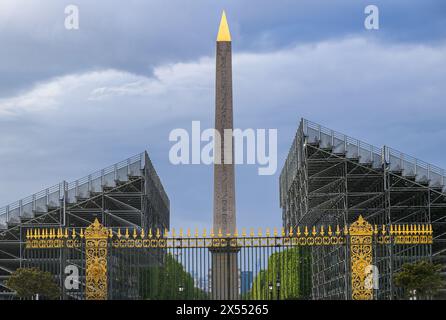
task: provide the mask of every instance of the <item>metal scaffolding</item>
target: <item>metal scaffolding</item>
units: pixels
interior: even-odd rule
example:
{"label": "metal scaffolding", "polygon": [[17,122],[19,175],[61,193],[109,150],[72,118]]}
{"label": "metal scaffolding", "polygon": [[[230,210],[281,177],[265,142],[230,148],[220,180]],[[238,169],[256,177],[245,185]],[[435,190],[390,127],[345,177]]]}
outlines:
{"label": "metal scaffolding", "polygon": [[[84,266],[84,259],[82,250],[50,250],[42,252],[26,251],[24,247],[24,232],[29,228],[55,228],[64,227],[75,230],[88,226],[97,218],[106,226],[111,228],[124,227],[140,229],[157,228],[169,228],[170,206],[168,197],[146,151],[135,156],[70,183],[64,182],[0,209],[0,299],[12,298],[13,294],[4,284],[10,273],[20,267],[33,266],[53,273],[58,280],[61,288],[63,288],[65,265],[78,265],[81,282],[85,273]],[[127,257],[115,255],[111,257],[111,268],[117,275],[123,260],[136,259],[147,264],[152,260],[150,252],[141,252],[136,256]],[[121,273],[119,280],[111,286],[116,288],[116,292],[123,292],[123,288],[129,288],[128,284],[132,275],[130,268],[127,273]],[[135,286],[136,293],[127,293],[127,297],[134,297],[138,290]],[[79,296],[64,296],[64,298],[81,298],[82,292]]]}
{"label": "metal scaffolding", "polygon": [[[377,266],[380,274],[379,281],[379,290],[375,290],[375,299],[392,299],[400,297],[401,293],[393,284],[393,275],[400,270],[402,264],[428,258],[445,265],[446,233],[446,179],[444,170],[387,147],[378,148],[321,126],[308,120],[302,119],[280,177],[280,202],[284,227],[288,228],[306,224],[345,224],[353,222],[360,214],[373,224],[433,223],[434,241],[432,246],[421,247],[409,245],[400,246],[386,245],[376,246],[373,263]],[[312,248],[312,299],[345,299],[351,296],[349,254],[345,246],[326,248]]]}

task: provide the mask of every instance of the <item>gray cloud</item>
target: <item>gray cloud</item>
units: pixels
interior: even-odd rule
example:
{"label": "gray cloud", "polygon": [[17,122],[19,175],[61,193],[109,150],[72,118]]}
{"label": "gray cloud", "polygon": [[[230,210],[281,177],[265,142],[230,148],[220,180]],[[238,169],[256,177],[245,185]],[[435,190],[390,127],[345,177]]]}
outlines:
{"label": "gray cloud", "polygon": [[283,0],[279,1],[261,0],[220,1],[198,0],[189,1],[179,0],[133,0],[124,2],[117,0],[78,0],[74,2],[80,7],[81,30],[70,32],[64,29],[64,8],[72,0],[47,0],[43,2],[20,0],[1,0],[0,5],[0,75],[0,96],[5,97],[14,95],[36,83],[57,76],[94,70],[115,69],[148,76],[157,65],[173,62],[195,60],[201,56],[211,55],[220,14],[223,8],[227,9],[236,50],[262,52],[292,47],[298,44],[354,35],[407,42],[433,42],[446,38],[446,2],[439,0],[418,0],[408,3],[404,0],[379,0],[373,2],[381,8],[381,30],[376,33],[366,32],[363,27],[364,7],[370,2],[363,0],[339,0],[335,1],[313,0]]}
{"label": "gray cloud", "polygon": [[[144,75],[113,69],[90,71],[52,78],[12,97],[0,99],[0,185],[1,203],[5,204],[64,179],[73,180],[147,148],[172,200],[172,221],[179,224],[189,220],[204,224],[210,223],[212,204],[212,168],[207,166],[173,166],[168,163],[169,131],[175,128],[190,128],[191,120],[201,120],[203,129],[213,125],[214,57],[204,56],[192,61],[160,64],[154,68],[153,75]],[[445,155],[439,146],[445,143],[443,93],[446,87],[446,45],[391,44],[360,37],[348,37],[342,40],[321,41],[267,52],[234,52],[234,81],[235,125],[240,128],[279,128],[279,168],[283,162],[297,126],[299,117],[303,116],[376,145],[389,145],[442,167],[446,167]],[[280,211],[278,207],[278,176],[257,176],[257,168],[253,166],[237,166],[237,208],[239,215],[239,226],[249,226],[254,218],[261,215],[264,226],[280,225]]]}

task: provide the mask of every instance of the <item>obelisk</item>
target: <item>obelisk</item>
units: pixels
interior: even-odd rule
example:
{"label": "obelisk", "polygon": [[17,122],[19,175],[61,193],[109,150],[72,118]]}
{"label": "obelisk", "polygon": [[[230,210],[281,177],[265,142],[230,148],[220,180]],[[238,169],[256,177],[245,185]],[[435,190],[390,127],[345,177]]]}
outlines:
{"label": "obelisk", "polygon": [[[233,235],[236,228],[235,195],[234,150],[232,134],[233,126],[232,68],[232,46],[230,33],[225,12],[223,12],[218,33],[216,45],[216,89],[215,112],[215,129],[221,137],[220,150],[215,150],[214,165],[214,197],[213,226],[215,234],[225,237]],[[238,299],[238,279],[237,252],[233,250],[222,250],[212,251],[212,297],[219,300]]]}

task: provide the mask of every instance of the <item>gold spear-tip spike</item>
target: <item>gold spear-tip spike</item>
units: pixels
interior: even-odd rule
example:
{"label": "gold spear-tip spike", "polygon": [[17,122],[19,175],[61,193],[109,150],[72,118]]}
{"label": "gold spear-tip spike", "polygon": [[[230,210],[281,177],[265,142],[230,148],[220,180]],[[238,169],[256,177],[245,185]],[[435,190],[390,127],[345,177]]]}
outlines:
{"label": "gold spear-tip spike", "polygon": [[222,230],[220,227],[218,230],[218,237],[222,238],[221,237],[223,236],[222,231]]}
{"label": "gold spear-tip spike", "polygon": [[140,236],[143,240],[144,239],[146,234],[145,233],[144,227],[141,231]]}
{"label": "gold spear-tip spike", "polygon": [[[344,235],[348,235],[348,227],[347,226],[348,225],[344,226]],[[361,219],[361,216],[360,217]]]}
{"label": "gold spear-tip spike", "polygon": [[324,236],[325,232],[324,231],[324,227],[322,224],[320,230],[320,235],[323,236]]}
{"label": "gold spear-tip spike", "polygon": [[262,229],[260,228],[258,228],[258,237],[262,237]]}
{"label": "gold spear-tip spike", "polygon": [[242,237],[246,237],[247,235],[247,233],[246,228],[242,228]]}
{"label": "gold spear-tip spike", "polygon": [[278,230],[275,226],[273,232],[274,237],[278,237]]}
{"label": "gold spear-tip spike", "polygon": [[80,231],[80,238],[84,238],[84,233],[82,228]]}
{"label": "gold spear-tip spike", "polygon": [[339,236],[341,232],[340,230],[340,226],[338,224],[336,227],[336,232],[335,232],[337,236]]}
{"label": "gold spear-tip spike", "polygon": [[284,237],[286,236],[285,229],[283,226],[281,229],[281,236]]}
{"label": "gold spear-tip spike", "polygon": [[164,238],[168,238],[169,236],[169,231],[166,227],[164,230]]}
{"label": "gold spear-tip spike", "polygon": [[199,236],[199,232],[198,228],[195,228],[195,233],[194,234],[195,238],[198,238]]}
{"label": "gold spear-tip spike", "polygon": [[297,232],[296,233],[297,237],[300,237],[301,235],[300,226],[297,226]]}
{"label": "gold spear-tip spike", "polygon": [[157,228],[156,235],[157,238],[160,238],[161,236],[161,232],[159,228]]}
{"label": "gold spear-tip spike", "polygon": [[239,234],[238,233],[238,229],[236,228],[234,232],[234,237],[237,238],[238,238]]}
{"label": "gold spear-tip spike", "polygon": [[76,233],[74,227],[72,230],[72,235],[71,235],[73,239],[76,238]]}
{"label": "gold spear-tip spike", "polygon": [[378,233],[378,227],[375,223],[374,230],[374,234],[377,235]]}
{"label": "gold spear-tip spike", "polygon": [[122,237],[121,230],[122,229],[118,228],[117,235],[118,239],[120,239]]}
{"label": "gold spear-tip spike", "polygon": [[229,238],[231,237],[231,232],[230,231],[226,233],[226,237]]}
{"label": "gold spear-tip spike", "polygon": [[203,231],[203,238],[206,238],[207,236],[206,228],[204,228]]}
{"label": "gold spear-tip spike", "polygon": [[214,230],[215,229],[211,228],[210,233],[210,237],[213,238],[215,237]]}
{"label": "gold spear-tip spike", "polygon": [[289,236],[292,237],[294,233],[293,234],[293,230],[292,226],[290,226],[289,231]]}
{"label": "gold spear-tip spike", "polygon": [[252,227],[250,230],[250,237],[254,237],[255,235],[254,230]]}
{"label": "gold spear-tip spike", "polygon": [[386,226],[384,225],[382,225],[382,232],[381,230],[382,235],[385,235],[386,233]]}
{"label": "gold spear-tip spike", "polygon": [[187,230],[187,237],[190,238],[191,236],[191,231],[189,227]]}
{"label": "gold spear-tip spike", "polygon": [[315,226],[313,226],[312,229],[312,235],[315,236],[317,235],[317,231]]}
{"label": "gold spear-tip spike", "polygon": [[266,231],[265,233],[266,237],[270,237],[270,228],[268,227],[267,226]]}
{"label": "gold spear-tip spike", "polygon": [[309,234],[308,230],[308,226],[305,226],[304,233],[305,236],[308,236]]}
{"label": "gold spear-tip spike", "polygon": [[128,239],[129,237],[129,231],[127,227],[125,233],[125,238]]}
{"label": "gold spear-tip spike", "polygon": [[137,237],[137,233],[136,228],[133,228],[133,238],[136,239]]}
{"label": "gold spear-tip spike", "polygon": [[149,239],[153,237],[152,228],[149,228],[148,239],[149,237]]}
{"label": "gold spear-tip spike", "polygon": [[221,19],[218,33],[217,38],[217,42],[229,42],[231,41],[231,37],[229,28],[227,20],[225,11],[223,11]]}
{"label": "gold spear-tip spike", "polygon": [[328,226],[328,230],[327,234],[328,236],[332,236],[332,230],[331,225]]}

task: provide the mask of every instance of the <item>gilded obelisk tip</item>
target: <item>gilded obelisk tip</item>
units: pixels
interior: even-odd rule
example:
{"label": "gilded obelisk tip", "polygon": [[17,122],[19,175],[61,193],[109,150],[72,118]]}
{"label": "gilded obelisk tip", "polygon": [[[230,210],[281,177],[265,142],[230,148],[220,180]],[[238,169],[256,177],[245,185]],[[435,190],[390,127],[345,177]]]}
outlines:
{"label": "gilded obelisk tip", "polygon": [[226,16],[225,11],[223,11],[220,24],[217,38],[217,42],[229,42],[231,41],[231,37],[227,20]]}

